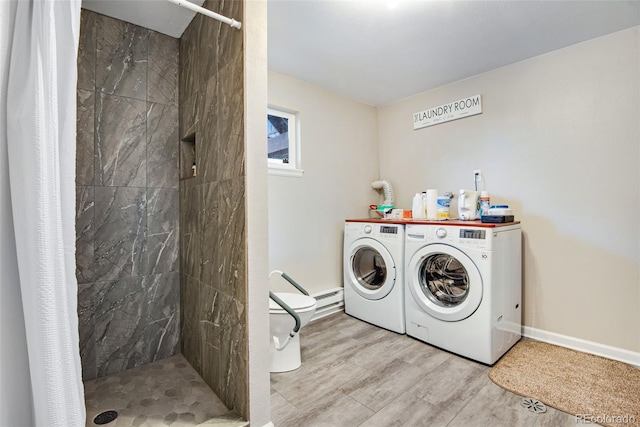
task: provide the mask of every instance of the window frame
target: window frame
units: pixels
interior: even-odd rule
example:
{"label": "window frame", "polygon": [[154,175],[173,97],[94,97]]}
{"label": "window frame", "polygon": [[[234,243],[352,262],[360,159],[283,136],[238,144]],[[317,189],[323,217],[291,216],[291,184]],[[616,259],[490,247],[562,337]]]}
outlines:
{"label": "window frame", "polygon": [[289,176],[301,177],[304,171],[301,169],[300,130],[299,112],[293,110],[269,104],[267,110],[267,115],[275,116],[284,118],[288,120],[288,151],[289,155],[288,159],[289,163],[284,163],[279,159],[273,159],[267,158],[268,162],[268,171],[270,175]]}

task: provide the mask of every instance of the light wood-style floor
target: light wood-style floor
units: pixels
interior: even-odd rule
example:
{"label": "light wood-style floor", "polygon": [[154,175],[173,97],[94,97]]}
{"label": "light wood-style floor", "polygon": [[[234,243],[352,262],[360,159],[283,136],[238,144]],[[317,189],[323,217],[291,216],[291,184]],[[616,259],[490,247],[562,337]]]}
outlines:
{"label": "light wood-style floor", "polygon": [[506,391],[492,383],[487,374],[491,367],[458,356],[431,346],[418,340],[373,326],[340,312],[312,322],[303,329],[301,335],[302,366],[295,371],[271,374],[271,397],[272,419],[276,427],[326,427],[455,426],[464,427],[475,426],[508,427],[531,426],[576,426],[575,417],[549,407],[546,413],[535,414],[521,407],[522,397]]}

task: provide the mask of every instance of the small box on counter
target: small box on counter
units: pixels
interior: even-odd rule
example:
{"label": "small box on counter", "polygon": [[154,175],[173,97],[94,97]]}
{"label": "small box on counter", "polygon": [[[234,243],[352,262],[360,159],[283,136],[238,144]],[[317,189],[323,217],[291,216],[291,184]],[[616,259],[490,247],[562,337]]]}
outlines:
{"label": "small box on counter", "polygon": [[514,216],[512,215],[482,215],[481,218],[481,222],[484,223],[503,223],[514,222]]}
{"label": "small box on counter", "polygon": [[385,212],[384,217],[386,219],[402,219],[404,214],[404,210],[402,209],[397,209],[393,209]]}

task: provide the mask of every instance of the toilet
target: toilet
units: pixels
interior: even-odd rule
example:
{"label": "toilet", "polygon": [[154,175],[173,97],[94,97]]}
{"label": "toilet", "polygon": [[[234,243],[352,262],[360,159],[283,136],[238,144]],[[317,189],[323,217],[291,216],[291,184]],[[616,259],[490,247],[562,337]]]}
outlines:
{"label": "toilet", "polygon": [[[269,298],[270,324],[271,343],[270,345],[271,361],[270,372],[285,372],[295,370],[301,366],[300,343],[298,332],[293,337],[289,337],[295,326],[295,319],[273,300]],[[317,306],[317,302],[313,297],[301,294],[287,293],[275,293],[275,295],[296,312],[300,318],[300,330],[309,322],[315,313]]]}

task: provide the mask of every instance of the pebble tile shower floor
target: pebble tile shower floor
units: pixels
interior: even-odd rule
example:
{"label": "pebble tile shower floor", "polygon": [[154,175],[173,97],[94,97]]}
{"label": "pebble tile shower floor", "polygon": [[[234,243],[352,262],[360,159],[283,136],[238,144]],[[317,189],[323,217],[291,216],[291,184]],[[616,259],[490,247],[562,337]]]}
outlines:
{"label": "pebble tile shower floor", "polygon": [[98,426],[93,421],[96,416],[104,411],[114,410],[119,413],[117,419],[102,426],[114,427],[133,426],[168,426],[177,427],[198,426],[239,427],[249,425],[237,413],[228,410],[223,403],[204,382],[182,355],[176,355],[169,358],[111,375],[84,382],[87,417],[86,427]]}

